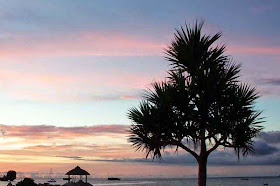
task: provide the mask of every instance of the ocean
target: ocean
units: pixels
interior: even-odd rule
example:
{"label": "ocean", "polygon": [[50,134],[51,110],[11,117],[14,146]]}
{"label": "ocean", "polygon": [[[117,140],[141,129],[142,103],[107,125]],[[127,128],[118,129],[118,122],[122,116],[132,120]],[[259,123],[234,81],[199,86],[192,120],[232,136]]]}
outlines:
{"label": "ocean", "polygon": [[[107,179],[98,178],[94,179],[90,179],[87,181],[95,186],[119,186],[124,185],[124,186],[128,185],[137,186],[196,186],[197,184],[197,179],[193,178],[169,178],[164,179],[162,178],[158,179],[152,178],[154,179],[133,179],[131,178],[127,179],[123,179],[119,181],[108,181]],[[263,186],[265,182],[266,183],[270,186],[280,186],[280,177],[254,177],[246,179],[242,178],[236,178],[238,177],[234,178],[208,178],[207,182],[207,186]],[[36,183],[43,183],[48,181],[45,179],[34,179]],[[55,180],[57,180],[56,184],[62,184],[67,183],[63,180],[58,178]],[[7,186],[8,182],[0,182],[0,186]],[[14,181],[13,184],[16,184],[21,179]]]}

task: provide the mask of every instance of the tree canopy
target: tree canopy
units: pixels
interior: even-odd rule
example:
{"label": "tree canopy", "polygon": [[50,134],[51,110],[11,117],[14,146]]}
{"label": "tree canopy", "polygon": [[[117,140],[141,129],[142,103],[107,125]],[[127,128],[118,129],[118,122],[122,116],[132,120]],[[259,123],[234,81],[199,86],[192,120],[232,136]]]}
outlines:
{"label": "tree canopy", "polygon": [[[150,89],[146,90],[139,107],[131,108],[128,113],[128,118],[132,121],[132,125],[130,129],[131,133],[129,140],[137,150],[146,150],[147,158],[150,154],[154,158],[161,158],[161,153],[165,148],[170,147],[182,148],[194,156],[198,162],[205,161],[206,165],[208,155],[219,146],[234,148],[239,158],[239,154],[246,155],[254,150],[252,140],[262,129],[260,125],[263,119],[259,117],[261,112],[254,109],[254,103],[259,96],[255,88],[247,84],[240,81],[240,77],[241,65],[234,63],[230,57],[225,54],[225,45],[219,45],[215,43],[222,35],[220,32],[212,36],[202,34],[203,21],[202,23],[196,23],[194,27],[186,26],[176,31],[174,39],[165,51],[167,61],[169,61],[171,68],[168,72],[168,78],[161,82],[155,82]],[[194,144],[194,149],[190,144]]]}

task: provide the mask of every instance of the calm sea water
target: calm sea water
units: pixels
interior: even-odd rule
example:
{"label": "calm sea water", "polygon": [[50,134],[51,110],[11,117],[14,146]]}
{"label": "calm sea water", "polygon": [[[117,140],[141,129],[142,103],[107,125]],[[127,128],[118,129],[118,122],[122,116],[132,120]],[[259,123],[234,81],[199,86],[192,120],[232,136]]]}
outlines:
{"label": "calm sea water", "polygon": [[[92,183],[93,185],[100,186],[118,186],[122,185],[127,186],[125,185],[140,186],[196,186],[197,184],[197,179],[190,178],[188,179],[123,179],[119,181],[109,181],[105,179],[89,179],[89,183]],[[240,178],[209,178],[207,181],[207,186],[263,186],[265,182],[266,183],[270,186],[280,186],[280,177],[256,177],[252,178],[247,179],[249,180],[244,180]],[[37,183],[43,183],[48,181],[45,179],[35,179],[36,184]],[[56,184],[62,184],[67,183],[63,180],[58,178],[56,180]],[[0,186],[6,186],[8,182],[0,182]],[[17,180],[12,183],[15,184],[18,180]]]}

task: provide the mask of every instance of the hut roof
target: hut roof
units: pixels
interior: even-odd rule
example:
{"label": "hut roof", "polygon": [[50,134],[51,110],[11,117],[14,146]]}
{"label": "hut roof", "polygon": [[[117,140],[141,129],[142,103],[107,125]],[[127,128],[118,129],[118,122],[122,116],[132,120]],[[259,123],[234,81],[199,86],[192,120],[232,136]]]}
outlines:
{"label": "hut roof", "polygon": [[78,166],[66,173],[66,175],[90,175],[88,172],[83,169],[82,169]]}

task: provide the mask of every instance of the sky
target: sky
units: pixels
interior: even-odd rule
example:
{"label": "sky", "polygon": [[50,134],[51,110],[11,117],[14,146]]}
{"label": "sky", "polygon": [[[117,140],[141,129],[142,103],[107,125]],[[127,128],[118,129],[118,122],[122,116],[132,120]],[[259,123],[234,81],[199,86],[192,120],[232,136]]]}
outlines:
{"label": "sky", "polygon": [[[231,149],[219,149],[210,156],[208,174],[212,176],[249,175],[280,175],[280,120],[279,116],[280,100],[280,39],[279,34],[280,2],[271,0],[231,1],[199,1],[177,0],[172,1],[158,0],[151,1],[121,0],[85,0],[81,1],[71,0],[48,1],[36,0],[23,1],[16,0],[10,1],[0,0],[0,133],[0,173],[13,169],[25,175],[42,176],[52,168],[56,174],[62,174],[77,165],[85,168],[95,177],[119,176],[136,177],[191,177],[197,175],[197,168],[194,159],[182,151],[175,155],[173,150],[165,151],[163,162],[145,160],[143,152],[135,152],[127,141],[127,129],[131,123],[127,117],[128,109],[139,104],[144,89],[149,87],[152,82],[163,80],[167,76],[166,72],[170,67],[164,56],[164,49],[172,40],[175,30],[186,23],[193,24],[195,20],[205,20],[204,34],[213,34],[222,30],[223,35],[219,42],[227,45],[226,54],[232,57],[235,62],[242,64],[242,80],[256,86],[261,96],[255,106],[263,112],[265,129],[255,141],[256,155],[241,159],[240,163]],[[140,168],[144,170],[141,174],[136,170]],[[114,172],[118,168],[118,173]]]}

